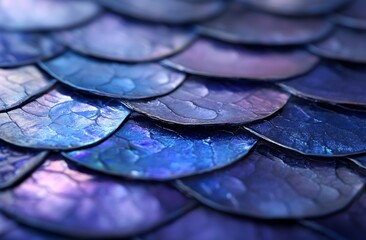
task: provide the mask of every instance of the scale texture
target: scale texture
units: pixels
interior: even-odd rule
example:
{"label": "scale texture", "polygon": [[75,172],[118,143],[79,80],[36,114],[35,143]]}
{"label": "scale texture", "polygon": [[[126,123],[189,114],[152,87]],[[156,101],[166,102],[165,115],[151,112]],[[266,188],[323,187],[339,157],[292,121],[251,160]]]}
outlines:
{"label": "scale texture", "polygon": [[365,235],[366,113],[366,0],[58,0],[0,0],[0,239],[11,240],[105,239],[164,240],[195,239],[199,240],[244,239],[264,240],[289,239],[344,240],[363,239]]}

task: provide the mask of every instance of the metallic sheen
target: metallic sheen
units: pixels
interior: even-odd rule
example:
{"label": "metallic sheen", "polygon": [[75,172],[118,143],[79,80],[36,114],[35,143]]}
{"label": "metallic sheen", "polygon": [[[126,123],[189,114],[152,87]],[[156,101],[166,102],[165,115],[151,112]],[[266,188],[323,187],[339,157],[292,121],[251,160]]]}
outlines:
{"label": "metallic sheen", "polygon": [[364,31],[343,27],[338,27],[336,31],[332,35],[325,39],[317,43],[310,46],[310,51],[322,57],[331,59],[365,64],[366,62],[366,44],[365,46],[366,38],[366,31]]}
{"label": "metallic sheen", "polygon": [[63,46],[58,44],[46,34],[34,33],[30,33],[10,32],[0,31],[0,67],[11,67],[20,66],[37,62],[38,61],[52,57],[60,53],[64,50]]}
{"label": "metallic sheen", "polygon": [[13,144],[24,147],[46,149],[72,149],[86,146],[97,142],[107,137],[115,131],[129,114],[131,112],[123,106],[120,101],[90,98],[79,94],[71,89],[59,87],[20,108],[4,113],[0,113],[0,139]]}
{"label": "metallic sheen", "polygon": [[47,154],[47,151],[37,151],[22,149],[15,147],[3,142],[0,142],[0,189],[10,187],[24,177],[44,160]]}
{"label": "metallic sheen", "polygon": [[186,127],[163,125],[142,117],[137,117],[126,122],[120,130],[111,137],[102,143],[90,148],[64,153],[64,156],[79,164],[89,167],[93,169],[116,175],[124,176],[135,179],[156,180],[166,180],[203,173],[221,168],[234,162],[245,156],[257,141],[250,134],[237,128],[223,128],[219,129]]}
{"label": "metallic sheen", "polygon": [[59,39],[74,50],[81,53],[106,59],[120,61],[137,62],[157,60],[170,55],[181,50],[191,42],[195,37],[195,33],[190,29],[163,25],[161,24],[151,24],[144,22],[135,21],[131,19],[124,18],[111,14],[105,14],[89,24],[72,30],[61,32],[58,36]]}
{"label": "metallic sheen", "polygon": [[204,23],[200,25],[199,29],[205,35],[225,41],[235,43],[277,46],[284,46],[302,44],[313,42],[327,35],[332,29],[333,24],[325,18],[316,17],[312,18],[291,18],[275,15],[268,14],[248,8],[243,5],[237,4],[232,4],[229,9],[218,17]]}
{"label": "metallic sheen", "polygon": [[258,135],[265,139],[285,147],[307,155],[334,157],[337,156],[346,156],[366,152],[366,112],[349,110],[340,107],[322,104],[311,103],[311,102],[294,98],[283,108],[281,112],[262,122],[256,123],[248,126],[248,128]]}
{"label": "metallic sheen", "polygon": [[291,93],[298,96],[311,99],[333,103],[344,104],[361,105],[366,106],[366,96],[365,92],[366,86],[366,70],[364,66],[345,64],[337,62],[324,62],[314,70],[306,75],[293,79],[289,81],[281,82],[280,85]]}
{"label": "metallic sheen", "polygon": [[242,218],[216,212],[212,210],[201,207],[199,207],[167,226],[141,238],[143,240],[188,240],[224,240],[222,239],[239,240],[247,239],[254,240],[292,239],[301,240],[325,240],[328,239],[319,234],[303,227],[293,222],[271,222],[257,221],[247,218]]}
{"label": "metallic sheen", "polygon": [[164,61],[163,64],[184,72],[205,76],[214,77],[247,79],[261,81],[273,81],[285,79],[303,74],[309,71],[318,63],[319,58],[299,48],[294,49],[258,48],[240,45],[235,45],[202,38],[196,41],[185,50]]}
{"label": "metallic sheen", "polygon": [[69,52],[59,57],[42,63],[39,65],[50,74],[60,81],[72,87],[98,95],[113,97],[117,98],[136,99],[155,97],[169,93],[179,86],[185,79],[185,74],[168,69],[158,64],[151,63],[127,64],[97,60]]}
{"label": "metallic sheen", "polygon": [[9,69],[0,69],[0,111],[7,110],[16,107],[20,105],[31,98],[48,90],[57,82],[51,79],[40,72],[36,67],[28,66],[24,67]]}
{"label": "metallic sheen", "polygon": [[78,0],[0,0],[0,28],[3,28],[13,30],[25,30],[29,31],[34,30],[51,30],[69,27],[85,22],[98,14],[101,8],[92,1]]}
{"label": "metallic sheen", "polygon": [[136,111],[147,115],[153,118],[167,122],[188,125],[205,125],[228,124],[239,124],[246,123],[265,118],[271,115],[283,107],[290,96],[276,89],[250,83],[245,83],[233,81],[218,81],[211,79],[191,76],[175,91],[166,96],[149,100],[128,101],[127,105]]}
{"label": "metallic sheen", "polygon": [[360,192],[364,186],[364,178],[342,162],[331,159],[315,159],[295,153],[287,153],[281,149],[276,149],[270,146],[260,145],[252,153],[233,166],[216,172],[184,179],[178,181],[178,186],[200,201],[216,209],[232,213],[261,218],[276,219],[293,219],[323,216],[341,209],[348,205]]}
{"label": "metallic sheen", "polygon": [[0,193],[0,209],[22,222],[35,227],[53,232],[76,237],[92,238],[124,237],[146,231],[178,216],[189,207],[190,201],[176,190],[166,185],[153,183],[145,183],[129,182],[87,172],[77,166],[67,163],[57,156],[53,156],[28,179],[15,188]]}

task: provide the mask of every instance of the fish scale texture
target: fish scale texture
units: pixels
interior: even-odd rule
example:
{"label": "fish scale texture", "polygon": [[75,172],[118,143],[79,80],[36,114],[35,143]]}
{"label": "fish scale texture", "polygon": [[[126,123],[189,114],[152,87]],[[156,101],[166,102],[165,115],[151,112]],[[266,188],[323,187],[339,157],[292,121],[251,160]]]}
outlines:
{"label": "fish scale texture", "polygon": [[0,0],[0,239],[10,240],[87,239],[121,239],[166,240],[193,239],[201,240],[244,239],[265,240],[288,239],[362,239],[366,232],[366,195],[364,191],[366,162],[366,99],[364,95],[366,62],[366,2],[362,0],[274,0],[270,1],[236,0]]}

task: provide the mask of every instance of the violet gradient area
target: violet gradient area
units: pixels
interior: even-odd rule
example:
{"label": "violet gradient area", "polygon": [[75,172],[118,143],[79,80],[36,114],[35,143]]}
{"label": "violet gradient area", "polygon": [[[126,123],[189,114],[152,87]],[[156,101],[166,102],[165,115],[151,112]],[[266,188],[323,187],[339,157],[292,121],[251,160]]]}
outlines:
{"label": "violet gradient area", "polygon": [[334,159],[319,159],[307,157],[296,153],[287,152],[265,145],[259,145],[252,153],[236,164],[223,170],[194,177],[178,180],[178,185],[181,189],[208,206],[231,213],[267,219],[297,219],[323,216],[340,210],[349,204],[363,189],[365,180],[361,175],[348,165]]}
{"label": "violet gradient area", "polygon": [[271,87],[249,83],[245,83],[234,81],[223,81],[206,78],[191,76],[175,91],[165,96],[149,100],[128,101],[126,104],[136,111],[147,115],[158,120],[185,125],[198,125],[239,124],[246,123],[265,118],[271,115],[283,107],[289,99],[289,95],[277,89]]}
{"label": "violet gradient area", "polygon": [[120,101],[111,99],[96,99],[92,97],[82,95],[71,89],[58,86],[58,87],[20,108],[15,109],[5,113],[0,113],[0,128],[1,134],[0,139],[12,144],[24,147],[40,149],[72,149],[93,144],[107,137],[115,131],[122,123],[131,111],[124,107]]}
{"label": "violet gradient area", "polygon": [[366,123],[366,112],[354,110],[350,110],[341,107],[311,102],[300,99],[292,98],[281,111],[264,121],[248,125],[246,128],[261,137],[267,140],[287,148],[297,151],[306,155],[331,157],[342,156],[347,156],[366,152],[366,128],[364,127]]}
{"label": "violet gradient area", "polygon": [[252,137],[249,133],[237,128],[225,128],[217,129],[209,128],[185,127],[166,125],[141,117],[128,120],[119,131],[105,141],[93,147],[64,153],[64,156],[75,162],[91,168],[111,174],[123,176],[134,179],[157,180],[167,180],[197,174],[214,170],[228,165],[238,160],[247,154],[256,143],[256,139]]}
{"label": "violet gradient area", "polygon": [[94,94],[99,95],[117,98],[136,99],[155,97],[169,93],[179,86],[185,79],[186,75],[164,67],[155,63],[148,63],[130,64],[105,61],[95,59],[82,56],[71,52],[68,52],[58,57],[41,63],[40,66],[46,71],[60,81],[72,87],[89,92]]}
{"label": "violet gradient area", "polygon": [[176,190],[164,184],[131,182],[100,175],[81,169],[75,165],[66,162],[58,156],[52,156],[47,162],[36,171],[26,180],[16,187],[0,193],[0,208],[9,215],[28,225],[67,236],[84,237],[125,237],[146,231],[178,216],[190,207],[190,201]]}
{"label": "violet gradient area", "polygon": [[105,59],[111,60],[131,62],[139,62],[157,60],[168,56],[176,52],[181,50],[189,44],[196,36],[195,32],[190,28],[178,27],[159,24],[148,23],[121,17],[110,13],[106,13],[88,24],[71,30],[63,31],[58,34],[58,39],[74,50],[80,53]]}
{"label": "violet gradient area", "polygon": [[317,57],[300,48],[279,49],[273,48],[262,48],[239,45],[235,45],[205,38],[199,38],[185,50],[163,61],[163,64],[178,70],[196,75],[207,76],[209,77],[222,78],[247,79],[255,81],[273,81],[285,79],[303,74],[315,67],[319,60]]}
{"label": "violet gradient area", "polygon": [[64,47],[56,42],[51,38],[49,34],[35,33],[9,32],[4,31],[0,31],[0,67],[13,67],[20,66],[28,64],[36,63],[38,61],[52,57],[64,51]]}

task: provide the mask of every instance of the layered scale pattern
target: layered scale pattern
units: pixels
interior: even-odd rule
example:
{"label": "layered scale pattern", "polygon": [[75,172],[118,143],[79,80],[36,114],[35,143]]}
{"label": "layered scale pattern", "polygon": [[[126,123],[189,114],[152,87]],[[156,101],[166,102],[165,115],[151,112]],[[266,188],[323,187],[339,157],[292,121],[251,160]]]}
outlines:
{"label": "layered scale pattern", "polygon": [[10,240],[87,239],[197,240],[348,239],[364,239],[366,231],[366,194],[365,190],[366,145],[366,0],[85,0],[0,0],[0,239]]}

